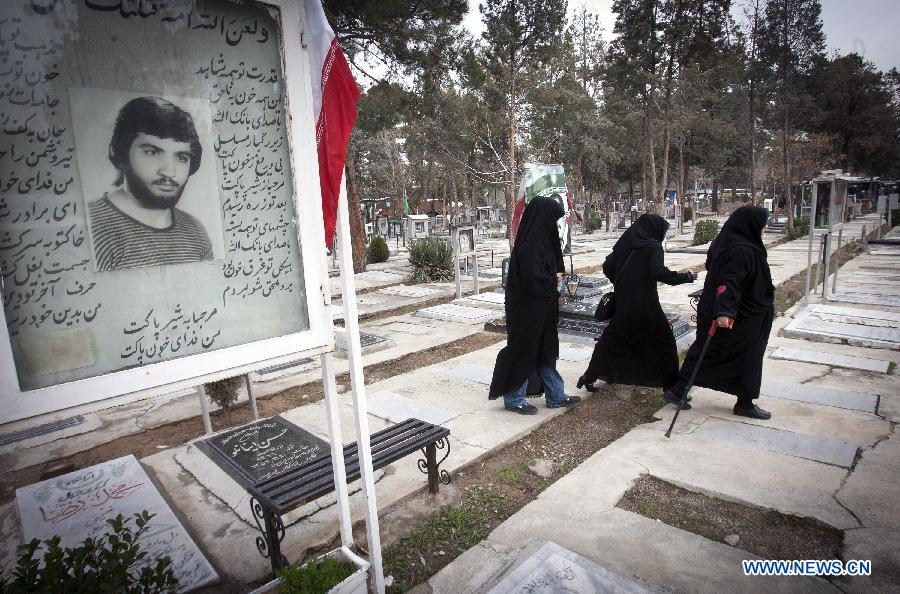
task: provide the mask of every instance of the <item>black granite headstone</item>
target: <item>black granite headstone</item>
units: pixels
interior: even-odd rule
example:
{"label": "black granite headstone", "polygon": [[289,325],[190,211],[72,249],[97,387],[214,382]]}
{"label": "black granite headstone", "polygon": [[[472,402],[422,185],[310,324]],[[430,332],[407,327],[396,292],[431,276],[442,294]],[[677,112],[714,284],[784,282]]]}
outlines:
{"label": "black granite headstone", "polygon": [[272,477],[285,470],[304,464],[322,456],[330,456],[330,447],[328,443],[316,436],[300,428],[279,416],[255,422],[223,433],[199,442],[200,449],[240,484],[245,487],[256,482]]}

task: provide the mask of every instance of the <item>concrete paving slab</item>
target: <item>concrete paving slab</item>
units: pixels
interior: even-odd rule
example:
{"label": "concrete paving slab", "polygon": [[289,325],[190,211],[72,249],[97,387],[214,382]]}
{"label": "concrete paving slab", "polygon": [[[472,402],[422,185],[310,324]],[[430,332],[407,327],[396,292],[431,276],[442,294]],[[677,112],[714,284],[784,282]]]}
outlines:
{"label": "concrete paving slab", "polygon": [[560,344],[559,353],[559,358],[564,360],[576,362],[583,362],[588,360],[592,357],[593,350],[588,348],[580,347],[571,347]]}
{"label": "concrete paving slab", "polygon": [[[711,418],[732,422],[739,422],[760,427],[824,438],[849,442],[861,448],[872,447],[891,434],[891,423],[871,413],[826,406],[788,399],[762,397],[759,401],[760,406],[772,412],[772,418],[767,420],[750,419],[733,415],[735,396],[699,387],[694,393],[693,407],[690,412],[683,412],[679,418],[674,432],[692,434]],[[674,406],[668,405],[661,408],[655,415],[667,427],[674,413]]]}
{"label": "concrete paving slab", "polygon": [[433,319],[479,325],[496,318],[498,314],[496,310],[490,309],[469,307],[452,304],[442,304],[421,309],[415,314],[418,316]]}
{"label": "concrete paving slab", "polygon": [[449,375],[456,378],[487,385],[491,384],[493,372],[493,367],[485,365],[475,364],[464,364],[445,372]]}
{"label": "concrete paving slab", "polygon": [[436,425],[443,425],[459,415],[459,413],[427,404],[390,391],[381,390],[368,394],[368,413],[394,423],[400,423],[409,418],[415,418]]}
{"label": "concrete paving slab", "polygon": [[16,490],[16,502],[25,542],[34,538],[44,540],[59,536],[61,547],[74,547],[90,537],[101,537],[108,528],[107,520],[120,514],[128,518],[145,510],[155,514],[142,541],[147,554],[145,559],[136,563],[136,568],[154,566],[157,559],[167,554],[172,560],[172,569],[179,581],[179,592],[185,592],[218,581],[218,575],[197,546],[134,456],[130,455],[24,487]]}
{"label": "concrete paving slab", "polygon": [[769,356],[773,358],[813,363],[833,367],[842,367],[878,373],[887,373],[889,366],[889,362],[859,357],[792,348],[778,347]]}
{"label": "concrete paving slab", "polygon": [[857,445],[846,441],[825,438],[738,422],[711,418],[701,425],[693,434],[696,437],[760,449],[847,468],[852,465],[857,451]]}
{"label": "concrete paving slab", "polygon": [[642,583],[601,566],[586,558],[551,541],[539,541],[524,550],[514,564],[497,583],[489,590],[487,594],[556,594],[560,592],[591,592],[599,594],[643,594],[658,591],[649,588]]}
{"label": "concrete paving slab", "polygon": [[785,399],[795,400],[828,406],[871,413],[875,413],[878,400],[876,395],[844,390],[833,389],[811,384],[802,384],[768,379],[763,380],[760,393]]}
{"label": "concrete paving slab", "polygon": [[879,327],[850,323],[826,321],[811,315],[800,315],[790,322],[781,333],[787,337],[804,339],[816,342],[834,342],[870,348],[878,348],[895,349],[900,347],[900,329]]}
{"label": "concrete paving slab", "polygon": [[845,532],[841,547],[841,557],[845,562],[849,560],[870,560],[872,564],[872,575],[847,578],[835,578],[834,582],[843,592],[855,594],[870,594],[874,592],[895,593],[900,591],[900,532],[892,529],[874,528],[860,528]]}

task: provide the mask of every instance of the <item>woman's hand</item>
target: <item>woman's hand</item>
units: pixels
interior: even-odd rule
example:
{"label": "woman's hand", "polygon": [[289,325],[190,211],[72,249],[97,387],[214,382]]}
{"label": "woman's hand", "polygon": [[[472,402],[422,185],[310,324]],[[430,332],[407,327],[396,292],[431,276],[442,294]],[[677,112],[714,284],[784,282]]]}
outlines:
{"label": "woman's hand", "polygon": [[564,275],[564,273],[562,272],[557,272],[556,275],[556,281],[558,282],[562,280]]}
{"label": "woman's hand", "polygon": [[734,321],[733,319],[726,316],[720,316],[716,319],[717,325],[720,328],[730,329],[733,327]]}
{"label": "woman's hand", "polygon": [[691,277],[691,282],[693,282],[697,280],[698,278],[698,273],[692,271],[688,271],[688,273]]}

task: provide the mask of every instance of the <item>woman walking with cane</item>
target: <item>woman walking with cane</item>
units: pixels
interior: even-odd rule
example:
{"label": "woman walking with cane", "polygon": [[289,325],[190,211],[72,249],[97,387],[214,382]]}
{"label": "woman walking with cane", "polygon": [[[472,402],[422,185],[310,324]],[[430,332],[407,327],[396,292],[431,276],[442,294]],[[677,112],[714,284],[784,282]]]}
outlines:
{"label": "woman walking with cane", "polygon": [[665,267],[662,243],[669,225],[662,217],[654,214],[644,214],[619,238],[603,265],[603,272],[614,284],[615,305],[612,319],[596,345],[588,368],[578,381],[577,387],[593,392],[599,389],[593,384],[598,378],[613,383],[669,388],[675,383],[678,373],[678,353],[671,327],[660,305],[657,288],[658,282],[674,285],[695,281],[696,277],[692,272],[674,272]]}
{"label": "woman walking with cane", "polygon": [[761,384],[763,359],[774,315],[774,288],[761,234],[769,217],[766,209],[745,205],[733,212],[710,247],[706,262],[707,275],[698,308],[697,338],[688,353],[680,372],[678,382],[665,395],[666,401],[677,404],[682,397],[691,374],[697,366],[698,355],[706,338],[706,331],[714,321],[719,331],[712,336],[708,350],[696,374],[695,384],[738,396],[733,411],[735,415],[768,420],[771,414],[755,405],[754,400],[758,398]]}
{"label": "woman walking with cane", "polygon": [[565,407],[580,402],[581,398],[565,396],[563,380],[555,368],[559,352],[557,328],[558,318],[558,283],[564,273],[564,268],[557,222],[565,213],[561,205],[549,197],[535,197],[526,206],[510,259],[505,301],[507,344],[498,354],[489,393],[492,400],[502,396],[507,410],[527,415],[536,414],[538,409],[525,401],[528,378],[537,373],[543,383],[547,408]]}

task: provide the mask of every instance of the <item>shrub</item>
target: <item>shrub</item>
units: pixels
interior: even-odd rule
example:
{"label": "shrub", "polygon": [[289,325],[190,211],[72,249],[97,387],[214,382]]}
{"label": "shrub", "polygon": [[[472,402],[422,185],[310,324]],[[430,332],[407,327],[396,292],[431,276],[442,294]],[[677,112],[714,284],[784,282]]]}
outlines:
{"label": "shrub", "polygon": [[719,231],[719,222],[716,220],[708,219],[704,220],[698,221],[695,228],[692,245],[703,245],[715,239]]}
{"label": "shrub", "polygon": [[449,243],[433,236],[412,241],[409,245],[409,261],[414,268],[413,277],[413,283],[440,282],[451,280],[453,273],[453,249]]}
{"label": "shrub", "polygon": [[693,210],[691,206],[685,206],[682,211],[683,213],[682,221],[685,222],[689,221],[693,219]]}
{"label": "shrub", "polygon": [[291,565],[277,571],[277,576],[281,578],[280,592],[284,594],[324,594],[355,572],[357,567],[332,558],[325,557],[308,563],[302,566]]}
{"label": "shrub", "polygon": [[390,254],[389,248],[384,238],[381,236],[375,235],[366,249],[366,259],[367,263],[379,263],[388,261]]}
{"label": "shrub", "polygon": [[793,222],[793,227],[788,230],[787,235],[788,239],[792,240],[804,237],[809,233],[809,218],[795,218]]}
{"label": "shrub", "polygon": [[600,217],[596,216],[589,216],[584,219],[584,229],[585,233],[590,233],[596,230],[601,230],[603,226],[603,221]]}
{"label": "shrub", "polygon": [[238,392],[245,383],[243,376],[233,377],[205,384],[205,388],[210,401],[220,406],[225,413],[227,424],[231,423],[230,412],[238,397]]}
{"label": "shrub", "polygon": [[146,511],[134,515],[136,532],[129,525],[133,518],[123,519],[122,514],[106,521],[111,527],[100,539],[88,538],[81,545],[71,548],[61,548],[59,535],[43,542],[47,547],[41,560],[34,557],[42,543],[37,538],[25,545],[12,575],[12,581],[4,585],[2,592],[12,594],[28,592],[57,592],[95,594],[99,592],[120,592],[130,594],[177,592],[178,581],[173,572],[171,558],[167,555],[157,560],[156,564],[144,567],[138,573],[132,566],[146,557],[147,551],[142,551],[138,541],[153,516]]}
{"label": "shrub", "polygon": [[[900,209],[891,209],[891,224],[895,226],[900,225]],[[886,219],[885,222],[886,224]]]}

